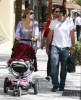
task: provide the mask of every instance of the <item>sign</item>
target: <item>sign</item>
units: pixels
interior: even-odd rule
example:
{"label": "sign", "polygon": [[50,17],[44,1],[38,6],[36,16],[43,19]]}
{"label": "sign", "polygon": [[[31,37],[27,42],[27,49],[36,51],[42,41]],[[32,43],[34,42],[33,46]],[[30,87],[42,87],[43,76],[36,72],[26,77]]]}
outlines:
{"label": "sign", "polygon": [[63,1],[64,0],[52,0],[52,4],[58,5],[62,5]]}

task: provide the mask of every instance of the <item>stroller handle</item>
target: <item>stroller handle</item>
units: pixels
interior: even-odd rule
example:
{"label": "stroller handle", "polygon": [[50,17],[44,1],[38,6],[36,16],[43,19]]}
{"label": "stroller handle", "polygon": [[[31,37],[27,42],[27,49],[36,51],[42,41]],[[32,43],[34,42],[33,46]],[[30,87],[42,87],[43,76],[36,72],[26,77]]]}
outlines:
{"label": "stroller handle", "polygon": [[32,43],[32,39],[22,39],[20,40],[27,41],[31,41]]}

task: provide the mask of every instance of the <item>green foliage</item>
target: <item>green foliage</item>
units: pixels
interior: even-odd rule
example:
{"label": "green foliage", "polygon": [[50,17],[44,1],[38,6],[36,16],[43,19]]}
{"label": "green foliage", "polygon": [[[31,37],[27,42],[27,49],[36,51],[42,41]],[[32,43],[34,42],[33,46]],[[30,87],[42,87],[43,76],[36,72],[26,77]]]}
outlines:
{"label": "green foliage", "polygon": [[77,65],[81,65],[81,41],[79,42],[77,42],[75,46],[75,51],[76,61],[76,65],[79,64]]}
{"label": "green foliage", "polygon": [[81,0],[75,0],[76,3],[81,6]]}

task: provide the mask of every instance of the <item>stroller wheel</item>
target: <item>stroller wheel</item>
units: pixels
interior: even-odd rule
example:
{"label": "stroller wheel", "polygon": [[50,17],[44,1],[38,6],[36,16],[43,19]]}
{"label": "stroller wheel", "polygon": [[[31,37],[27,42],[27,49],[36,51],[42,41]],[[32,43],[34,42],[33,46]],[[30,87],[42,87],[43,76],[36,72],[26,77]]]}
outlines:
{"label": "stroller wheel", "polygon": [[18,90],[18,96],[21,96],[21,87],[19,87]]}
{"label": "stroller wheel", "polygon": [[13,96],[16,96],[16,88],[14,86],[13,92]]}
{"label": "stroller wheel", "polygon": [[39,85],[38,80],[35,80],[33,85],[35,86],[33,86],[34,90],[34,94],[37,94],[38,93]]}
{"label": "stroller wheel", "polygon": [[4,81],[4,93],[7,93],[8,91],[8,84],[9,80],[7,76]]}

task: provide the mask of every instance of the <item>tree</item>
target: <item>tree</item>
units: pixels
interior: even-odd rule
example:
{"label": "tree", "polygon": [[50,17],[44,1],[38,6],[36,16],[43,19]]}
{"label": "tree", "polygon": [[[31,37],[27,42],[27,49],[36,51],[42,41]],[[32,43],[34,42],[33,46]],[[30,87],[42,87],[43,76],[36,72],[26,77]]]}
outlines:
{"label": "tree", "polygon": [[76,3],[81,6],[81,0],[75,0]]}

